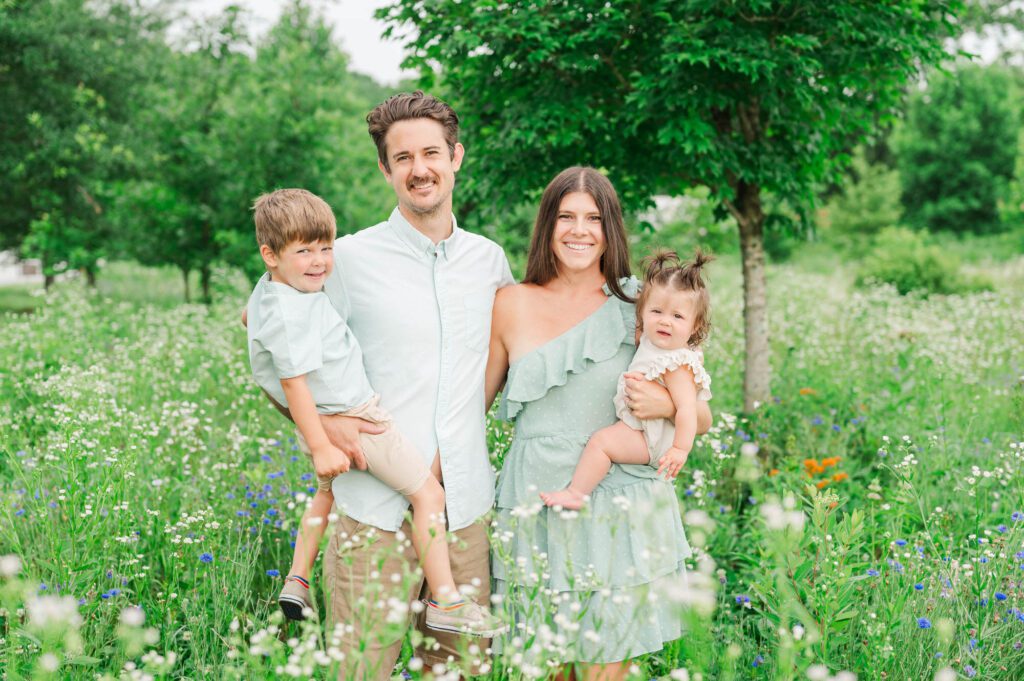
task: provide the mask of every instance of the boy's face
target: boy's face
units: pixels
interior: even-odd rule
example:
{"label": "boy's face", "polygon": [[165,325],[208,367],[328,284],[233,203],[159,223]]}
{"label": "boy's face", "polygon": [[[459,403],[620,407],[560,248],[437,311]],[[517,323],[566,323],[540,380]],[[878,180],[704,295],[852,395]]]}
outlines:
{"label": "boy's face", "polygon": [[266,245],[261,246],[261,254],[274,282],[286,284],[302,292],[314,292],[322,290],[325,281],[332,271],[334,263],[332,240],[306,243],[292,242],[286,245],[279,253],[275,253]]}
{"label": "boy's face", "polygon": [[451,197],[455,182],[455,173],[459,170],[464,152],[462,145],[457,143],[453,155],[449,150],[441,124],[427,117],[398,121],[392,125],[385,136],[385,146],[390,168],[379,162],[379,167],[395,191],[400,206],[407,215],[431,215],[447,205],[450,209]]}

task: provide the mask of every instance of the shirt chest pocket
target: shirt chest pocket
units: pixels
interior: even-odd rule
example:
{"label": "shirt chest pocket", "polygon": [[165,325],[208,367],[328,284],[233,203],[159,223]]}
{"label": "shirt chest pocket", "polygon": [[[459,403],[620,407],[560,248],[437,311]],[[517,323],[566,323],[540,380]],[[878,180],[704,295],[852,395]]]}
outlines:
{"label": "shirt chest pocket", "polygon": [[464,294],[462,309],[464,323],[462,340],[467,347],[477,352],[486,352],[489,346],[491,319],[494,295],[492,290]]}

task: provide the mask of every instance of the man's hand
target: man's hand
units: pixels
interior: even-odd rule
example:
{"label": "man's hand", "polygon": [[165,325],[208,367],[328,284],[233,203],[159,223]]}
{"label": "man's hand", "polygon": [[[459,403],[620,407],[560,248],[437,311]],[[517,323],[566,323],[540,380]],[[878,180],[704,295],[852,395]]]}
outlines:
{"label": "man's hand", "polygon": [[625,385],[626,403],[635,417],[642,420],[662,418],[673,419],[676,413],[676,409],[667,388],[658,382],[646,380],[640,372],[630,372],[625,375]]}
{"label": "man's hand", "polygon": [[680,448],[674,446],[669,448],[659,461],[659,467],[657,473],[660,477],[664,472],[666,480],[674,480],[677,476],[686,462],[688,457],[689,452]]}
{"label": "man's hand", "polygon": [[332,478],[349,471],[350,467],[350,458],[339,449],[332,444],[327,445],[311,451],[315,471],[318,478]]}
{"label": "man's hand", "polygon": [[386,430],[386,426],[369,422],[363,419],[339,415],[320,415],[321,423],[331,444],[338,448],[350,461],[351,465],[360,470],[366,470],[367,466],[359,438],[361,433],[380,434]]}

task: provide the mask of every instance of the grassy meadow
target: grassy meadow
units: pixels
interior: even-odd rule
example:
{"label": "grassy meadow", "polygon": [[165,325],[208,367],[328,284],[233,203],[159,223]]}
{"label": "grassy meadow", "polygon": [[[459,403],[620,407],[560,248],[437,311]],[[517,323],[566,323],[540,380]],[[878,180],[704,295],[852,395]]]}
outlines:
{"label": "grassy meadow", "polygon": [[[1024,257],[972,263],[993,281],[994,291],[952,296],[899,296],[891,287],[856,289],[852,267],[827,248],[811,244],[787,263],[768,268],[774,399],[750,416],[740,416],[743,359],[739,261],[727,256],[710,266],[714,331],[705,353],[714,384],[714,430],[701,438],[677,484],[686,529],[695,551],[689,583],[674,592],[689,632],[661,652],[635,660],[634,679],[697,679],[1019,679],[1024,672]],[[274,602],[298,520],[313,485],[310,466],[295,450],[288,427],[251,381],[239,315],[248,284],[230,271],[216,274],[214,305],[182,304],[180,276],[118,263],[102,271],[96,291],[77,281],[64,282],[42,297],[18,291],[16,310],[0,317],[0,676],[6,679],[326,678],[341,664],[336,631],[282,622]],[[546,674],[550,635],[524,631],[496,658],[470,650],[485,665],[483,678],[529,678]],[[446,674],[423,668],[409,641],[399,666],[406,678]],[[508,428],[497,422],[491,428],[496,464],[508,443]],[[402,626],[406,604],[389,603],[385,626]]]}

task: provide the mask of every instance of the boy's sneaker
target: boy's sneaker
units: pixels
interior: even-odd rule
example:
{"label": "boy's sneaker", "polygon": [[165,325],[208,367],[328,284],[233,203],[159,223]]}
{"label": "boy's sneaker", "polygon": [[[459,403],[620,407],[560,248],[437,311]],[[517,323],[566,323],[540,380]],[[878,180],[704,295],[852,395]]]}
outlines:
{"label": "boy's sneaker", "polygon": [[313,604],[310,596],[308,582],[300,577],[289,575],[286,579],[278,600],[279,605],[287,618],[293,620],[305,620],[304,610],[308,608],[313,609]]}
{"label": "boy's sneaker", "polygon": [[490,638],[501,633],[506,629],[505,625],[486,608],[472,601],[467,600],[458,605],[452,606],[441,606],[428,601],[426,611],[426,625],[431,629],[465,634]]}

